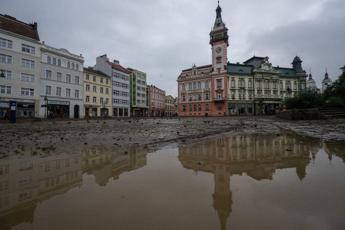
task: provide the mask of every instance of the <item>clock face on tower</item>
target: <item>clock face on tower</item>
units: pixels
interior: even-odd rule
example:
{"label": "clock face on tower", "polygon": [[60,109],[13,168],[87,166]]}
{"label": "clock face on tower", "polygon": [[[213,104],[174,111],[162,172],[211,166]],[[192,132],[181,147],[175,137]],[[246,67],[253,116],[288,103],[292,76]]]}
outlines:
{"label": "clock face on tower", "polygon": [[215,52],[219,54],[222,50],[222,48],[221,47],[217,47],[215,51],[217,51]]}

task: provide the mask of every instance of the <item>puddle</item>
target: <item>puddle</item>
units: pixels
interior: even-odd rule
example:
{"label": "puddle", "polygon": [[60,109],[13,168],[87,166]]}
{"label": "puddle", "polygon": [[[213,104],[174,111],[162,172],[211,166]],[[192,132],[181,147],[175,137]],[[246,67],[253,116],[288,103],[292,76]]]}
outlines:
{"label": "puddle", "polygon": [[186,144],[174,144],[157,151],[149,153],[149,149],[131,149],[126,152],[117,153],[106,147],[87,147],[79,153],[53,153],[44,156],[29,154],[14,154],[9,157],[0,159],[0,229],[60,229],[126,229],[130,230],[143,229],[157,230],[166,229],[330,229],[344,229],[345,225],[345,164],[345,144],[327,144],[289,134],[266,136],[253,135],[241,136],[220,136]]}

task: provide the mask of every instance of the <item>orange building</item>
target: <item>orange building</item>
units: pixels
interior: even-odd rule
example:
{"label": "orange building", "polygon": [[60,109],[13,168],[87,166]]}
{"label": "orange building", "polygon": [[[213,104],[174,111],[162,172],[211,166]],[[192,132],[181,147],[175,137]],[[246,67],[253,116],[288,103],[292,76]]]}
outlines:
{"label": "orange building", "polygon": [[227,115],[228,108],[227,107],[227,96],[228,86],[227,65],[228,61],[227,54],[227,49],[229,45],[228,40],[228,30],[222,19],[221,14],[222,10],[219,4],[216,10],[217,14],[213,29],[210,33],[210,44],[212,47],[212,65],[209,65],[197,67],[195,65],[190,69],[183,70],[178,79],[178,90],[179,94],[178,103],[178,116],[222,116]]}

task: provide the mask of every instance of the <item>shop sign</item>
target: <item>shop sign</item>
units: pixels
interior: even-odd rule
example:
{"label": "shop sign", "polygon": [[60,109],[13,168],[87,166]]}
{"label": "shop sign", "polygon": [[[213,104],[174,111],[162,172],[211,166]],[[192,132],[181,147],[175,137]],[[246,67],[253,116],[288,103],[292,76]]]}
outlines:
{"label": "shop sign", "polygon": [[0,108],[9,108],[9,103],[7,102],[0,102]]}
{"label": "shop sign", "polygon": [[63,101],[49,100],[48,103],[50,105],[69,105],[71,104],[67,101]]}

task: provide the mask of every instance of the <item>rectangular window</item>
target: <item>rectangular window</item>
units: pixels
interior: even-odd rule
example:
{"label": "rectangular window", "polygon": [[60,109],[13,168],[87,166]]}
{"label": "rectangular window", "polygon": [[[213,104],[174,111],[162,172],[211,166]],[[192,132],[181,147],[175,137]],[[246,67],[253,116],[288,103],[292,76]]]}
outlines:
{"label": "rectangular window", "polygon": [[51,86],[46,86],[46,95],[49,95],[47,96],[51,95]]}
{"label": "rectangular window", "polygon": [[100,87],[100,93],[103,94],[104,92],[104,91],[103,87]]}
{"label": "rectangular window", "polygon": [[109,94],[109,88],[106,88],[106,94]]}
{"label": "rectangular window", "polygon": [[22,44],[22,52],[33,54],[35,54],[35,47],[30,46],[25,44]]}
{"label": "rectangular window", "polygon": [[103,78],[100,78],[100,83],[103,83]]}
{"label": "rectangular window", "polygon": [[52,71],[50,70],[46,70],[46,78],[47,80],[51,80],[52,78]]}
{"label": "rectangular window", "polygon": [[70,98],[68,97],[72,96],[69,94],[71,93],[71,89],[67,88],[66,89],[66,97]]}
{"label": "rectangular window", "polygon": [[97,102],[97,98],[95,97],[93,97],[93,103],[96,103]]}
{"label": "rectangular window", "polygon": [[97,87],[95,86],[93,86],[93,92],[97,92]]}
{"label": "rectangular window", "polygon": [[33,69],[35,68],[35,62],[33,60],[23,59],[22,60],[22,67]]}
{"label": "rectangular window", "polygon": [[222,88],[222,79],[217,79],[216,82],[217,88]]}
{"label": "rectangular window", "polygon": [[75,84],[79,84],[79,76],[75,76]]}
{"label": "rectangular window", "polygon": [[0,63],[5,64],[12,64],[12,56],[7,55],[3,54],[0,54]]}
{"label": "rectangular window", "polygon": [[102,105],[104,101],[102,100],[104,100],[101,96],[100,101],[100,102]]}
{"label": "rectangular window", "polygon": [[90,85],[86,85],[86,91],[89,92],[90,90]]}
{"label": "rectangular window", "polygon": [[93,76],[93,81],[96,82],[96,76]]}
{"label": "rectangular window", "polygon": [[57,81],[61,82],[62,80],[62,73],[58,72],[57,73]]}
{"label": "rectangular window", "polygon": [[34,75],[22,73],[21,76],[21,81],[26,82],[34,82]]}
{"label": "rectangular window", "polygon": [[12,76],[12,71],[1,69],[0,72],[0,79],[3,78],[9,80],[11,80]]}
{"label": "rectangular window", "polygon": [[86,102],[90,102],[90,97],[88,96],[86,96]]}
{"label": "rectangular window", "polygon": [[0,94],[5,94],[10,95],[11,93],[11,86],[0,85]]}
{"label": "rectangular window", "polygon": [[61,87],[56,87],[56,96],[61,96],[61,91],[62,91]]}
{"label": "rectangular window", "polygon": [[71,75],[70,74],[66,74],[66,83],[71,83]]}
{"label": "rectangular window", "polygon": [[79,90],[75,90],[75,98],[79,98]]}
{"label": "rectangular window", "polygon": [[51,64],[51,57],[49,56],[47,56],[47,63],[50,64]]}
{"label": "rectangular window", "polygon": [[61,59],[58,59],[58,66],[61,66]]}
{"label": "rectangular window", "polygon": [[7,39],[1,38],[0,39],[0,47],[3,48],[7,48],[12,49],[12,41]]}
{"label": "rectangular window", "polygon": [[21,88],[21,96],[34,96],[34,89],[28,88]]}
{"label": "rectangular window", "polygon": [[86,74],[86,80],[89,80],[89,74]]}

